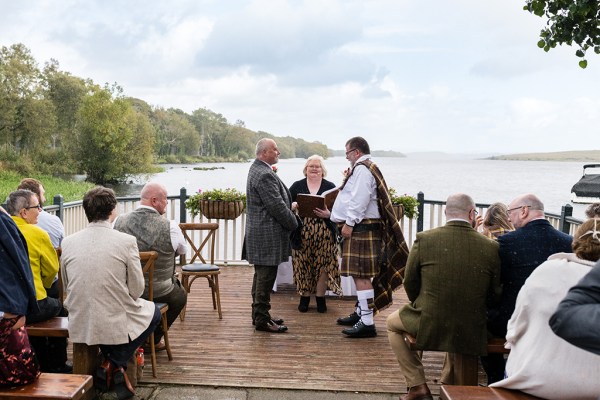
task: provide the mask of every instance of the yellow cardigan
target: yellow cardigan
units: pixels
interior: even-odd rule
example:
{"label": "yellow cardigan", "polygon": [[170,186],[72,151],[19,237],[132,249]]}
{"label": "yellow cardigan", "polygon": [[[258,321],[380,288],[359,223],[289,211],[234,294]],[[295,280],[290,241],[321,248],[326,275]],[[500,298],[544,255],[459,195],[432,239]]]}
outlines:
{"label": "yellow cardigan", "polygon": [[50,288],[58,272],[59,266],[59,261],[56,252],[50,240],[49,234],[38,226],[28,223],[20,217],[12,216],[12,218],[26,240],[30,263],[33,275],[36,292],[36,297],[38,301],[45,299],[47,296],[46,288]]}

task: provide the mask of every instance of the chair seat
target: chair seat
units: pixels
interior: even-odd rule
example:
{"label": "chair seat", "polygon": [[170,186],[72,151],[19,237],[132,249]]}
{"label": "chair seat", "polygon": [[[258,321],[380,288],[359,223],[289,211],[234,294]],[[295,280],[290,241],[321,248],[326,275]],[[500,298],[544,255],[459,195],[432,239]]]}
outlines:
{"label": "chair seat", "polygon": [[159,308],[157,309],[161,310],[165,307],[167,307],[168,310],[168,305],[167,303],[155,302],[155,305]]}
{"label": "chair seat", "polygon": [[182,266],[182,271],[187,272],[203,272],[218,271],[220,270],[218,266],[212,264],[196,263],[192,263],[194,264],[189,264]]}

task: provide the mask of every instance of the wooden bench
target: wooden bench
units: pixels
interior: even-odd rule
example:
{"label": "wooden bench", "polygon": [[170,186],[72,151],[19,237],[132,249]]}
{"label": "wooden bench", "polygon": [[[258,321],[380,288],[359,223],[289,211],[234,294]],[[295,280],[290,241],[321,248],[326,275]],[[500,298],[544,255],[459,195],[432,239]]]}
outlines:
{"label": "wooden bench", "polygon": [[[478,375],[479,371],[478,360],[478,356],[454,353],[453,357],[455,385],[478,386]],[[504,344],[505,340],[502,338],[493,338],[488,340],[487,351],[488,353],[509,353],[509,350],[504,348]],[[414,351],[421,351],[417,347],[417,341],[415,337],[407,333],[406,332],[403,336],[410,349]]]}
{"label": "wooden bench", "polygon": [[530,400],[541,399],[538,397],[530,395],[517,390],[513,390],[498,388],[494,388],[475,386],[464,386],[444,385],[440,387],[440,400]]}
{"label": "wooden bench", "polygon": [[7,400],[38,399],[50,400],[85,399],[91,399],[96,395],[92,389],[93,382],[91,376],[87,375],[65,374],[42,373],[38,380],[28,385],[12,387],[0,388],[0,399]]}
{"label": "wooden bench", "polygon": [[68,317],[54,317],[48,320],[36,323],[26,325],[27,332],[29,336],[41,337],[69,337],[68,326]]}

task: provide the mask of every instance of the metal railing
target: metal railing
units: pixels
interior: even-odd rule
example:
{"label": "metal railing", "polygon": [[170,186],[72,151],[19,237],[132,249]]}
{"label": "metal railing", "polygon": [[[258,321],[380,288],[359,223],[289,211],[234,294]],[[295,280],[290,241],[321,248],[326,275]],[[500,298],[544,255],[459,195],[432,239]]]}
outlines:
{"label": "metal railing", "polygon": [[[183,187],[178,195],[167,196],[170,202],[165,214],[167,219],[182,222],[219,222],[219,228],[217,232],[215,250],[215,258],[219,264],[233,265],[246,263],[241,257],[246,221],[246,213],[244,212],[235,220],[208,219],[201,215],[193,218],[185,207],[185,202],[189,196]],[[410,219],[405,216],[399,221],[409,248],[415,240],[417,232],[433,229],[445,224],[445,202],[437,200],[427,200],[421,191],[417,196],[419,203],[418,209],[419,213],[417,218]],[[88,224],[81,201],[64,203],[62,196],[54,196],[54,205],[48,206],[45,210],[58,216],[63,222],[67,236],[85,228]],[[572,217],[573,207],[568,204],[562,207],[560,214],[546,212],[546,218],[555,228],[572,235],[582,221]],[[140,197],[118,197],[119,215],[136,209],[139,204]],[[481,204],[475,204],[481,216],[490,204]]]}

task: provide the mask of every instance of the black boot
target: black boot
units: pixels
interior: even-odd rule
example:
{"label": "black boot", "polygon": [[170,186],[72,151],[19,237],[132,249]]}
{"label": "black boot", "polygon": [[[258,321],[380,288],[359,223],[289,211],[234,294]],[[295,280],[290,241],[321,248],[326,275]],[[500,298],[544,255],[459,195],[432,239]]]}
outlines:
{"label": "black boot", "polygon": [[324,296],[322,297],[316,296],[317,310],[320,313],[325,313],[327,310],[326,301]]}
{"label": "black boot", "polygon": [[298,304],[298,309],[299,311],[304,313],[308,311],[308,307],[310,302],[310,296],[301,296],[299,306]]}

